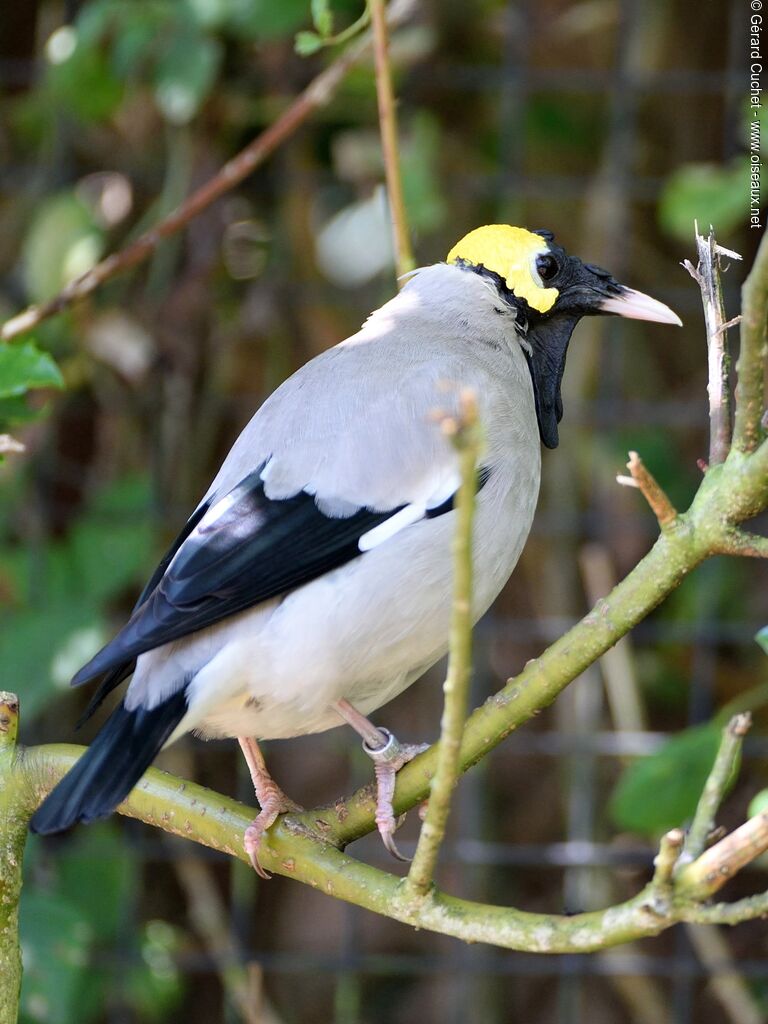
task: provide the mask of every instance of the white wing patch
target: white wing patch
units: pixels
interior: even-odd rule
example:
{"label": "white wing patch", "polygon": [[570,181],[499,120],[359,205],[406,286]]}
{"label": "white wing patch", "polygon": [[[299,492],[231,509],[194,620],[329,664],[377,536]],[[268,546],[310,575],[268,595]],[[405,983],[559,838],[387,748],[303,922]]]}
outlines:
{"label": "white wing patch", "polygon": [[422,504],[412,504],[406,506],[382,523],[362,535],[357,543],[361,552],[368,551],[389,539],[405,527],[418,521],[424,517],[427,508]]}
{"label": "white wing patch", "polygon": [[387,520],[363,534],[358,541],[359,551],[364,552],[370,550],[388,540],[406,527],[424,518],[429,510],[438,508],[450,499],[459,487],[460,480],[456,472],[451,472],[432,493],[425,501],[411,503],[402,508]]}

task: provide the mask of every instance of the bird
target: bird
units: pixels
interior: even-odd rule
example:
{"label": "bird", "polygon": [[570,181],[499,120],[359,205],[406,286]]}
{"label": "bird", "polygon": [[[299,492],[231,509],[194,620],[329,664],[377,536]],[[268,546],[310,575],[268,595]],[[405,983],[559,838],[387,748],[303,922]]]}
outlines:
{"label": "bird", "polygon": [[44,800],[30,820],[33,832],[51,834],[107,816],[123,801],[162,748],[192,731],[205,738],[237,737],[251,775],[259,812],[244,834],[244,846],[256,871],[266,876],[258,858],[262,839],[279,814],[297,807],[270,777],[258,742],[325,731],[347,722],[359,733],[376,769],[377,827],[387,848],[397,856],[392,798],[395,773],[424,747],[403,743],[368,717],[418,679],[447,652],[452,594],[454,501],[460,482],[458,453],[433,420],[436,407],[457,415],[463,393],[474,392],[485,440],[478,466],[473,541],[473,622],[484,614],[512,574],[532,524],[540,483],[541,447],[557,448],[563,409],[561,385],[570,338],[582,316],[607,314],[677,325],[682,322],[668,306],[615,280],[607,270],[568,254],[551,232],[493,223],[469,231],[440,262],[412,271],[397,294],[369,316],[357,333],[308,361],[270,395],[239,435],[204,496],[147,583],[124,627],[73,677],[72,685],[101,680],[84,718],[93,713],[109,692],[131,677],[124,695],[87,750]]}

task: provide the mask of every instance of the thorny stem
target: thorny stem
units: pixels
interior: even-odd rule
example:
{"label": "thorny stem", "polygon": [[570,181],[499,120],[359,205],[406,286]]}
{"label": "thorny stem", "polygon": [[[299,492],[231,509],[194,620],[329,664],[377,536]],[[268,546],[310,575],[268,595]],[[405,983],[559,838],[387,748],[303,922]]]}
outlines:
{"label": "thorny stem", "polygon": [[697,228],[695,233],[698,261],[696,268],[687,260],[682,264],[697,282],[701,290],[708,347],[708,381],[710,436],[709,465],[722,464],[730,450],[731,438],[731,424],[729,379],[730,361],[727,338],[727,329],[720,276],[720,256],[741,259],[737,254],[717,245],[712,227],[707,238],[699,234]]}
{"label": "thorny stem", "polygon": [[[42,322],[89,295],[110,279],[140,264],[154,253],[161,241],[177,233],[217,199],[240,183],[259,166],[317,110],[328,105],[346,75],[368,52],[373,40],[372,32],[367,32],[346,49],[338,58],[317,76],[276,120],[170,214],[119,252],[112,254],[66,285],[58,295],[44,303],[29,308],[7,321],[0,330],[0,340],[7,341],[29,331]],[[415,0],[393,0],[386,14],[389,27],[400,25],[409,18],[415,6]]]}
{"label": "thorny stem", "polygon": [[[663,931],[679,921],[733,923],[762,916],[768,911],[768,896],[753,897],[732,905],[704,906],[706,884],[696,897],[678,894],[676,879],[671,886],[652,882],[632,899],[602,911],[564,916],[532,913],[459,899],[432,888],[427,895],[414,900],[400,878],[360,862],[323,841],[300,824],[293,814],[280,819],[267,834],[259,854],[268,870],[305,883],[328,894],[405,923],[473,942],[484,942],[506,948],[546,953],[589,952]],[[252,810],[228,798],[151,768],[118,810],[124,814],[247,861],[242,837],[252,818]],[[27,749],[17,762],[11,785],[18,818],[28,818],[41,799],[75,762],[84,748],[59,745]]]}
{"label": "thorny stem", "polygon": [[734,431],[734,446],[740,451],[748,453],[755,451],[765,434],[761,421],[765,411],[765,376],[768,359],[768,338],[766,332],[766,324],[768,316],[768,234],[764,234],[751,270],[742,287],[742,316],[740,328],[740,351],[737,367],[736,409]]}
{"label": "thorny stem", "polygon": [[21,895],[23,854],[26,837],[28,815],[17,800],[14,776],[19,716],[19,702],[15,694],[0,690],[0,1024],[15,1024],[22,976],[22,965],[18,929],[19,900]]}
{"label": "thorny stem", "polygon": [[722,731],[720,744],[712,767],[697,805],[693,820],[686,839],[684,851],[679,861],[679,868],[698,859],[706,848],[709,835],[715,826],[715,818],[729,784],[737,767],[743,740],[751,725],[751,715],[747,712],[733,717]]}
{"label": "thorny stem", "polygon": [[458,419],[449,418],[443,421],[443,431],[450,435],[459,456],[461,482],[456,503],[457,519],[453,544],[454,572],[454,591],[450,633],[449,662],[444,687],[445,697],[435,774],[432,780],[428,806],[407,880],[407,887],[413,896],[425,895],[431,886],[439,852],[445,833],[453,791],[460,774],[459,758],[467,711],[472,655],[472,529],[477,481],[477,465],[481,443],[481,431],[478,423],[477,400],[474,393],[466,392],[462,396],[462,406]]}
{"label": "thorny stem", "polygon": [[385,0],[369,0],[374,38],[374,55],[379,121],[395,256],[396,276],[398,280],[415,267],[403,194],[398,138],[397,117],[392,82],[388,45],[388,32],[385,11]]}

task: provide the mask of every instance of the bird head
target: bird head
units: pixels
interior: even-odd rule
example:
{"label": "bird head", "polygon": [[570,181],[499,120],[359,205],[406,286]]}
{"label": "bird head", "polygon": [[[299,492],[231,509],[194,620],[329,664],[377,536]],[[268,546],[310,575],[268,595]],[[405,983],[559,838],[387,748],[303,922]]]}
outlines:
{"label": "bird head", "polygon": [[487,225],[474,230],[462,238],[448,255],[447,262],[487,278],[497,289],[501,300],[515,311],[517,328],[531,372],[539,429],[543,444],[552,449],[558,445],[558,424],[562,417],[561,383],[569,341],[576,325],[584,315],[615,314],[629,318],[680,325],[680,318],[663,303],[617,282],[608,271],[567,254],[548,231],[532,231],[507,225]]}

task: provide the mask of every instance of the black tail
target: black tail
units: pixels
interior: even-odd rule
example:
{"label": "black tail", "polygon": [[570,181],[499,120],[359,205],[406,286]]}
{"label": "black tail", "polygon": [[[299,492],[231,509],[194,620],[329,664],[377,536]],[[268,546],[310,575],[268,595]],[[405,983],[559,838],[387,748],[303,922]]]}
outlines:
{"label": "black tail", "polygon": [[108,816],[133,788],[182,718],[187,710],[186,694],[183,688],[152,710],[138,709],[128,712],[122,702],[114,711],[87,751],[51,792],[32,816],[30,827],[33,832],[43,834],[60,832],[79,822],[88,822]]}

